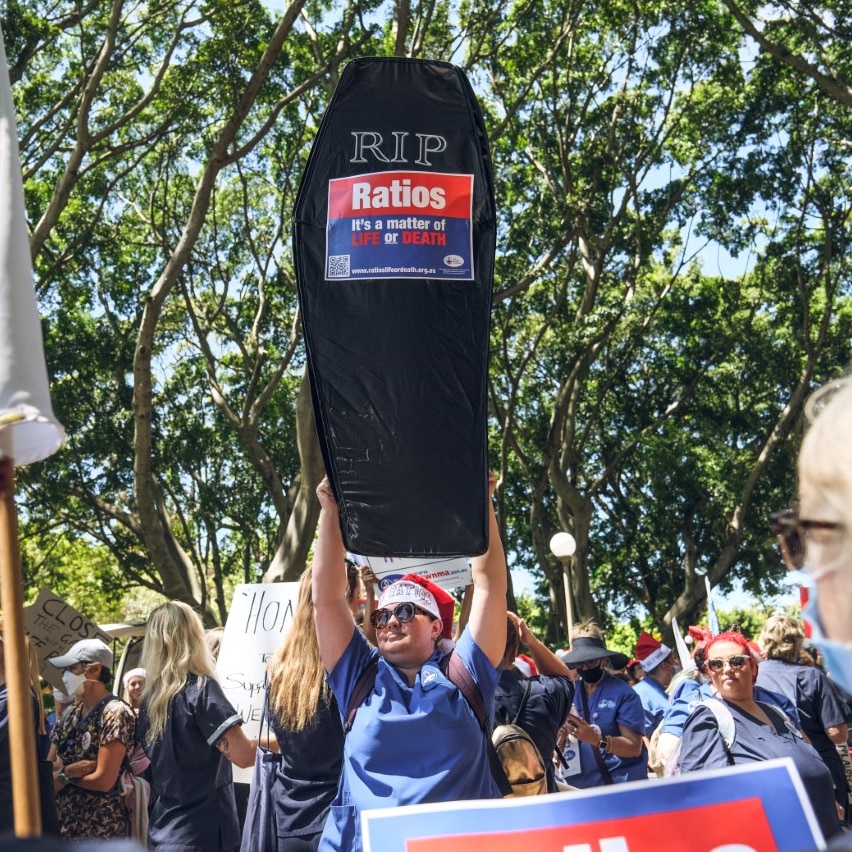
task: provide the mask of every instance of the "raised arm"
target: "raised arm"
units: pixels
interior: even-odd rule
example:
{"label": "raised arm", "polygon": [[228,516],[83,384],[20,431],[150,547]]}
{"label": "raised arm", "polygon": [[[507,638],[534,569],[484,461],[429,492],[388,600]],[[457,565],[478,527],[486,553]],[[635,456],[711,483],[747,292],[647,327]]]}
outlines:
{"label": "raised arm", "polygon": [[475,642],[495,667],[501,664],[505,649],[506,638],[507,588],[507,567],[492,500],[496,484],[496,477],[489,475],[489,544],[486,553],[472,559],[473,592],[468,627]]}
{"label": "raised arm", "polygon": [[326,476],[318,486],[316,492],[322,508],[318,526],[318,533],[313,562],[312,590],[317,635],[320,652],[325,670],[331,672],[347,647],[356,628],[347,600],[347,581],[345,561],[345,551],[338,520],[338,507],[329,481]]}
{"label": "raised arm", "polygon": [[515,613],[509,612],[507,616],[515,622],[521,643],[527,647],[539,673],[548,676],[561,676],[570,677],[571,673],[566,664],[552,651],[531,632],[524,619],[519,618]]}

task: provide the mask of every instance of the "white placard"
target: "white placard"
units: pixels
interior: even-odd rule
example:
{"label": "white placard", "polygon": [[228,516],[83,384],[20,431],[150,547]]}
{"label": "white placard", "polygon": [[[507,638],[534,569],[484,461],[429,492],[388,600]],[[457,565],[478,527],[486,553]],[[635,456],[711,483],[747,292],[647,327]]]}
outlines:
{"label": "white placard", "polygon": [[471,569],[467,557],[433,558],[415,558],[373,557],[356,557],[356,562],[368,565],[379,580],[380,591],[406,574],[411,573],[421,575],[442,588],[450,590],[466,586],[472,583]]}
{"label": "white placard", "polygon": [[[244,720],[244,731],[250,739],[258,735],[263,706],[267,662],[278,647],[291,624],[298,597],[299,583],[242,584],[236,587],[225,627],[217,663],[217,676],[226,696]],[[234,781],[250,783],[252,768],[243,769],[233,766]]]}

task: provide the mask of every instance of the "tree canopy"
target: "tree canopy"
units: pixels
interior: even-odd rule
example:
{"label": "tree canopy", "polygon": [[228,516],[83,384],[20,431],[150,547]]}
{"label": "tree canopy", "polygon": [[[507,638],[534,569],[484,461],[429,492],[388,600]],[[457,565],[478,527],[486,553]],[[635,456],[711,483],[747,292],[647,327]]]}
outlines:
{"label": "tree canopy", "polygon": [[313,491],[322,474],[306,381],[289,231],[296,190],[316,130],[343,64],[357,55],[395,55],[448,60],[465,69],[483,106],[492,148],[499,214],[490,369],[490,454],[499,477],[498,514],[513,564],[533,571],[550,601],[549,640],[564,634],[563,568],[547,548],[555,531],[570,530],[579,544],[570,571],[577,614],[610,623],[643,609],[661,629],[697,617],[704,597],[704,574],[726,589],[736,580],[756,594],[773,592],[783,571],[765,517],[795,495],[794,460],[806,396],[850,362],[850,139],[848,19],[840,6],[738,4],[730,0],[624,3],[529,0],[504,4],[469,2],[294,2],[281,12],[255,0],[155,0],[149,4],[3,0],[0,11],[16,105],[32,251],[55,412],[70,436],[63,452],[20,473],[27,580],[35,588],[49,577],[51,553],[74,554],[108,591],[139,587],[198,606],[210,624],[224,620],[233,583],[296,578],[305,567],[319,511]]}

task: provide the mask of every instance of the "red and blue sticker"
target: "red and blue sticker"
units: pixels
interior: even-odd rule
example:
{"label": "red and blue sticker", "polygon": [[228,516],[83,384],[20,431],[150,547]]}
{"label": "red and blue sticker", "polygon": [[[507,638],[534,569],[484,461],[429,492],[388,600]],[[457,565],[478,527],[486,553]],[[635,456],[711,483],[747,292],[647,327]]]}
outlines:
{"label": "red and blue sticker", "polygon": [[473,175],[409,171],[387,171],[329,180],[325,279],[329,281],[386,278],[431,278],[473,281],[472,223]]}

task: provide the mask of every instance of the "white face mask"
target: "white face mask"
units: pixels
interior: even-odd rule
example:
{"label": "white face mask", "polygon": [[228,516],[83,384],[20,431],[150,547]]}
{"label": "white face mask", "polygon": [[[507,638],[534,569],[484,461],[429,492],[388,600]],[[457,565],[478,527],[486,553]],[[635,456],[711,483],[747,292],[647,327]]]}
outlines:
{"label": "white face mask", "polygon": [[78,675],[66,671],[62,676],[66,694],[74,698],[79,698],[82,696],[86,679],[85,672]]}
{"label": "white face mask", "polygon": [[832,574],[848,564],[848,557],[843,556],[818,567],[813,567],[807,562],[797,571],[793,573],[801,577],[801,585],[811,588],[819,581]]}

